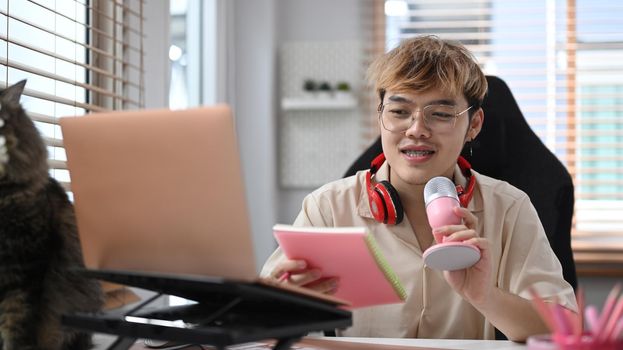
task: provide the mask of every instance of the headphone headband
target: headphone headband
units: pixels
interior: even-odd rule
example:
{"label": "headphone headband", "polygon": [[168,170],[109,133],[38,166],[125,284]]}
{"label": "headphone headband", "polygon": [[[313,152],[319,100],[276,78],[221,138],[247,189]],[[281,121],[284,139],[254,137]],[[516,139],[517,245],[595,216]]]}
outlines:
{"label": "headphone headband", "polygon": [[[375,157],[371,163],[370,169],[366,174],[366,184],[370,209],[374,218],[378,221],[387,224],[398,224],[403,220],[404,213],[397,190],[387,181],[382,181],[373,184],[372,179],[381,166],[385,161],[384,153],[381,153]],[[471,173],[471,165],[464,157],[458,156],[457,163],[462,173],[468,180],[467,189],[460,185],[456,186],[457,194],[462,207],[467,207],[472,197],[475,185],[475,178]]]}
{"label": "headphone headband", "polygon": [[457,186],[457,195],[458,193],[460,203],[462,207],[467,207],[472,198],[473,192],[475,185],[475,177],[471,173],[471,165],[463,156],[459,156],[457,163],[463,174],[468,180],[467,187],[465,190],[461,185]]}
{"label": "headphone headband", "polygon": [[377,172],[382,164],[384,163],[386,159],[383,152],[382,152],[372,160],[371,164],[371,168],[370,170],[372,173],[373,174]]}
{"label": "headphone headband", "polygon": [[[471,165],[463,156],[459,156],[457,160],[457,164],[462,173],[468,180],[468,187],[473,189],[474,183],[472,180],[471,168],[472,169]],[[380,168],[386,159],[383,152],[381,153],[373,159],[371,163],[370,171],[373,176]]]}

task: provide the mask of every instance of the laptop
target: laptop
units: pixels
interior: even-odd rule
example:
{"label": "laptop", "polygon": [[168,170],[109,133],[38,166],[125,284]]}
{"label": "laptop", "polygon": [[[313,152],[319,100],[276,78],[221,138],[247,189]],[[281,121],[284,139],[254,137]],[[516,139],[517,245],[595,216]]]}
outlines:
{"label": "laptop", "polygon": [[250,280],[256,277],[253,245],[251,236],[233,120],[230,110],[226,105],[175,111],[167,110],[142,110],[92,114],[84,117],[67,117],[60,120],[70,176],[78,227],[86,268],[142,271],[219,276],[231,279]]}
{"label": "laptop", "polygon": [[[111,282],[148,289],[164,294],[175,295],[197,301],[189,312],[157,312],[159,324],[188,316],[195,326],[179,328],[175,326],[154,330],[154,313],[140,313],[143,323],[129,322],[126,315],[120,319],[118,315],[75,315],[63,318],[66,325],[92,331],[120,334],[127,332],[140,337],[182,341],[198,336],[198,332],[210,338],[203,342],[223,345],[258,339],[276,334],[287,336],[314,331],[347,327],[351,322],[350,312],[337,308],[343,301],[301,288],[281,286],[258,280],[233,117],[228,105],[219,105],[183,110],[141,110],[100,113],[79,117],[62,117],[60,122],[70,175],[78,230],[88,276]],[[257,320],[247,326],[254,331],[241,332],[236,328],[223,327],[223,315],[216,317],[208,325],[200,320],[211,310],[221,310],[222,304],[234,299],[244,301],[227,315],[229,320]],[[315,314],[313,321],[306,318],[306,314]]]}

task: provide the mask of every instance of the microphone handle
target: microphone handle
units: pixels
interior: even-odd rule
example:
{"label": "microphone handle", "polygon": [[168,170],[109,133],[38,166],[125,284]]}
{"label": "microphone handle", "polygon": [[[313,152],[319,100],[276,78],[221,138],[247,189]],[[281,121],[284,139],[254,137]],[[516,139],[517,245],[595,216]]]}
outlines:
{"label": "microphone handle", "polygon": [[[434,229],[446,225],[456,225],[461,224],[462,218],[455,214],[453,208],[460,206],[459,202],[455,199],[451,197],[438,197],[430,202],[426,207],[426,211],[430,226]],[[443,242],[443,235],[435,235],[435,240],[437,244]]]}

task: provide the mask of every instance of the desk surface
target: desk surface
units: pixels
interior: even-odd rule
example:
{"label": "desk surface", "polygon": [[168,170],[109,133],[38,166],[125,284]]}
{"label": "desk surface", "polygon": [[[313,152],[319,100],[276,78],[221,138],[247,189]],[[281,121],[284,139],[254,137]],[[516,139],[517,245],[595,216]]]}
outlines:
{"label": "desk surface", "polygon": [[[349,350],[353,349],[370,350],[407,350],[411,349],[416,350],[450,349],[463,350],[518,350],[527,349],[526,345],[507,341],[483,340],[420,339],[374,338],[323,337],[310,337],[302,344],[293,346],[292,350]],[[267,350],[272,348],[264,344],[256,343],[256,346],[249,344],[231,347],[231,350]],[[113,337],[97,335],[94,340],[96,344],[96,349],[106,349]],[[132,347],[132,350],[139,350],[150,349],[143,345],[143,341],[139,341],[136,345]]]}
{"label": "desk surface", "polygon": [[358,338],[338,337],[334,338],[320,338],[342,341],[377,344],[413,347],[423,347],[439,349],[457,349],[466,350],[479,349],[486,350],[490,349],[503,350],[516,350],[527,349],[526,345],[509,341],[481,340],[466,340],[444,339],[425,339],[391,338]]}

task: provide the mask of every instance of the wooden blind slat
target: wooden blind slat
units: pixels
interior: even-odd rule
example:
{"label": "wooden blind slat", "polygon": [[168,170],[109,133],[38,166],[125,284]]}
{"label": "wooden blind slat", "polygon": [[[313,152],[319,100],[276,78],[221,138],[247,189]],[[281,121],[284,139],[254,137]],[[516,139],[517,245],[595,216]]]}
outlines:
{"label": "wooden blind slat", "polygon": [[[86,6],[87,9],[92,11],[96,15],[104,19],[109,21],[113,24],[118,25],[122,25],[123,29],[143,37],[143,33],[135,28],[130,26],[123,22],[116,19],[112,16],[102,11],[95,7],[91,6]],[[136,17],[142,22],[144,20],[143,16],[134,11],[127,11]],[[122,8],[127,9],[127,7],[121,5]],[[115,4],[118,5],[120,4]]]}
{"label": "wooden blind slat", "polygon": [[52,102],[60,103],[61,104],[83,108],[90,111],[97,112],[105,112],[111,110],[93,104],[85,103],[73,100],[54,95],[41,92],[29,89],[24,89],[23,95],[29,96]]}
{"label": "wooden blind slat", "polygon": [[44,141],[46,145],[56,147],[63,147],[63,143],[62,139],[54,138],[44,137]]}
{"label": "wooden blind slat", "polygon": [[65,161],[56,160],[52,159],[49,159],[48,162],[48,166],[52,169],[62,169],[66,170],[67,169],[67,165]]}
{"label": "wooden blind slat", "polygon": [[51,116],[38,113],[29,111],[28,115],[33,121],[46,123],[53,124],[58,124],[58,118]]}

